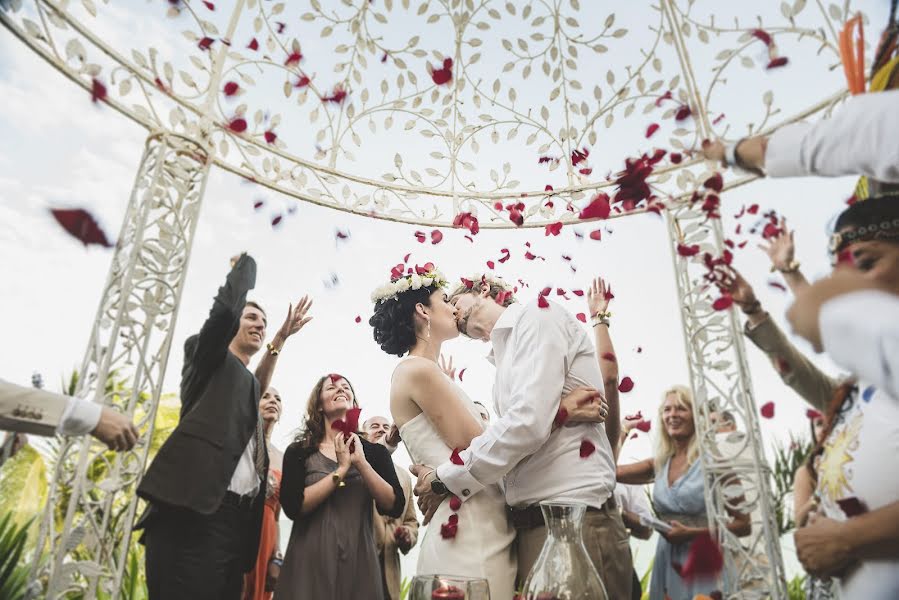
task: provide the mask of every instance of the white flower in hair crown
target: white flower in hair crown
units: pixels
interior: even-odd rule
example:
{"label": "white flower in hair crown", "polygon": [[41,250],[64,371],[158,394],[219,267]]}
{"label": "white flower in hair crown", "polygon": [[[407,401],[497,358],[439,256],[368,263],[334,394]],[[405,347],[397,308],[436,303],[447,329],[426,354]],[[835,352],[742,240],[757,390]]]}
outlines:
{"label": "white flower in hair crown", "polygon": [[373,303],[382,303],[388,300],[397,299],[398,295],[406,291],[430,287],[445,287],[449,284],[443,273],[436,269],[432,263],[428,263],[423,267],[415,266],[411,273],[398,273],[396,267],[392,273],[392,278],[390,282],[380,286],[372,292],[371,299]]}

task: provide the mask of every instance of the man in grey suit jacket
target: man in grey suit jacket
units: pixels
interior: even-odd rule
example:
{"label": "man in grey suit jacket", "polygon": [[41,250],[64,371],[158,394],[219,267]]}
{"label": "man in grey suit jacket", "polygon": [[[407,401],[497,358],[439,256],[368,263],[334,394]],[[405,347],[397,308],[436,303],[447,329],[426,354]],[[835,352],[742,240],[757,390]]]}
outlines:
{"label": "man in grey suit jacket", "polygon": [[34,388],[20,386],[0,379],[0,430],[29,433],[50,437],[55,434],[72,435],[90,434],[113,450],[128,450],[134,446],[139,435],[137,429],[128,418],[112,409],[81,398],[66,396]]}

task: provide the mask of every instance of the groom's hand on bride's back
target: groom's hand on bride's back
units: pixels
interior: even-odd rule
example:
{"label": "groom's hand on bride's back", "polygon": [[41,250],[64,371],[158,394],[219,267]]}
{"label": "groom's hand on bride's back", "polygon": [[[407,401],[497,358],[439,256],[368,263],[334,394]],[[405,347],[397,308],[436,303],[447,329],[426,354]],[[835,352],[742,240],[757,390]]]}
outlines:
{"label": "groom's hand on bride's back", "polygon": [[411,473],[417,477],[417,479],[414,489],[414,493],[418,498],[418,506],[423,515],[423,525],[427,525],[446,496],[437,494],[432,490],[431,483],[436,475],[433,467],[415,464],[409,467]]}
{"label": "groom's hand on bride's back", "polygon": [[608,406],[602,393],[597,389],[590,387],[580,387],[574,389],[562,398],[560,404],[560,410],[565,410],[567,415],[566,423],[603,423],[608,415]]}

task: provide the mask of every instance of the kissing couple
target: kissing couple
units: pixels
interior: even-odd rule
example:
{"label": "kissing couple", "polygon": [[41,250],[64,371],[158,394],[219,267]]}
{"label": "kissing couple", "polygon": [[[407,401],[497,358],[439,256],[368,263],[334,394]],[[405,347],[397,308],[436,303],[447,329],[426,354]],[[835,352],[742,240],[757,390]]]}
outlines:
{"label": "kissing couple", "polygon": [[[498,277],[478,274],[453,286],[432,263],[404,270],[402,263],[393,268],[390,281],[373,291],[374,312],[370,320],[374,338],[384,352],[402,357],[392,374],[390,396],[391,414],[414,463],[410,470],[418,477],[415,489],[426,522],[440,524],[428,528],[420,547],[417,573],[487,578],[492,598],[511,599],[536,561],[547,535],[539,502],[580,502],[588,506],[583,527],[584,544],[611,598],[631,598],[632,566],[628,537],[613,496],[615,481],[615,449],[619,433],[618,372],[609,334],[609,305],[612,295],[601,278],[595,278],[586,294],[597,348],[582,325],[564,308],[542,296],[526,305],[516,302],[514,289]],[[488,423],[468,395],[437,364],[443,343],[461,334],[491,344],[488,360],[496,367],[492,404],[497,418]]]}

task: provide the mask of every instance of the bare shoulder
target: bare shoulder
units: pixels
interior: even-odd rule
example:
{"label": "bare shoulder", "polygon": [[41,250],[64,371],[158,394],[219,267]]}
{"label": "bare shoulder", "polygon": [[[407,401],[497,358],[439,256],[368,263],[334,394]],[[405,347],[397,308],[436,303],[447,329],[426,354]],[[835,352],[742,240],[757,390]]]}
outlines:
{"label": "bare shoulder", "polygon": [[439,375],[440,371],[438,365],[433,361],[420,357],[411,357],[398,364],[394,372],[393,377],[395,383],[401,382],[407,385],[411,384],[413,385],[420,384],[436,374]]}

